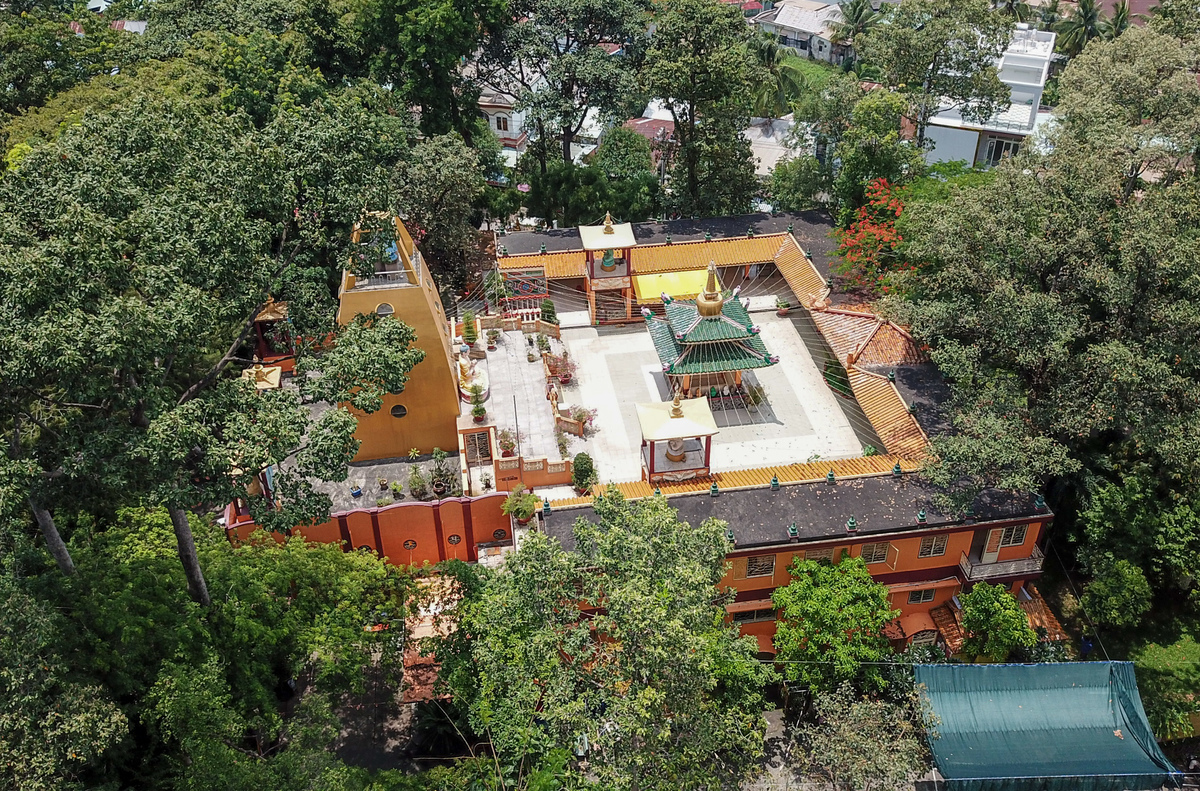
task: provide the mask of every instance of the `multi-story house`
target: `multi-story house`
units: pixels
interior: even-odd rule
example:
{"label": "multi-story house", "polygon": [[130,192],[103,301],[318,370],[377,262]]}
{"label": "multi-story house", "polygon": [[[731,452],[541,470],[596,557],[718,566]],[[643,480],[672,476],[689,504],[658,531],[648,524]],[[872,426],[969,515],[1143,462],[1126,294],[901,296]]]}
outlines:
{"label": "multi-story house", "polygon": [[835,26],[843,20],[839,3],[826,3],[815,0],[783,0],[754,17],[753,22],[758,29],[775,35],[781,44],[792,49],[800,55],[839,65],[850,52],[848,45],[833,43]]}
{"label": "multi-story house", "polygon": [[934,145],[927,155],[928,162],[966,161],[970,164],[995,165],[1005,157],[1015,154],[1026,139],[1051,117],[1049,111],[1040,111],[1041,101],[1053,57],[1055,33],[1031,29],[1029,25],[1022,23],[1017,25],[1010,44],[998,63],[999,78],[1010,88],[1010,105],[1008,109],[982,122],[965,120],[958,108],[945,109],[933,116],[926,128],[926,139]]}

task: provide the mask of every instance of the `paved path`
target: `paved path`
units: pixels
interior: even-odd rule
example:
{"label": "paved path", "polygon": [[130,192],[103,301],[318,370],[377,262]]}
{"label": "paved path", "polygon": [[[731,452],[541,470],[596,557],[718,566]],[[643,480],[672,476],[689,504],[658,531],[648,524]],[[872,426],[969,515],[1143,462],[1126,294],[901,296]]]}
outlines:
{"label": "paved path", "polygon": [[[545,458],[557,460],[559,456],[554,437],[554,422],[549,402],[546,398],[546,388],[540,356],[534,363],[527,362],[527,344],[521,331],[505,331],[496,352],[489,352],[485,361],[490,379],[491,395],[487,405],[500,429],[521,430],[521,454],[527,458]],[[514,410],[514,396],[517,404]]]}

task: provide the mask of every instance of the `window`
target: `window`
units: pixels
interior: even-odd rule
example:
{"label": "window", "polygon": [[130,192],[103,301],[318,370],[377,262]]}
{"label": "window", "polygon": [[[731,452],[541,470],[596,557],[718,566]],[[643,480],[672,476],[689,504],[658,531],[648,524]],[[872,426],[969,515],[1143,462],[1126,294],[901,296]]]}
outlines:
{"label": "window", "polygon": [[401,418],[407,416],[407,408],[403,405],[398,404],[391,407],[390,414],[395,418]]}
{"label": "window", "polygon": [[382,316],[390,316],[394,314],[394,309],[392,305],[388,303],[382,303],[377,306],[376,311],[377,315]]}
{"label": "window", "polygon": [[989,138],[986,159],[988,165],[993,166],[998,165],[1003,158],[1014,156],[1018,153],[1020,144],[1017,140],[998,138]]}
{"label": "window", "polygon": [[502,529],[498,529],[493,532],[493,539],[498,541],[503,540],[507,538],[507,532]]}
{"label": "window", "polygon": [[448,538],[448,542],[452,545],[456,545],[460,543],[462,539],[460,535],[455,534],[451,534]]}
{"label": "window", "polygon": [[508,131],[509,127],[509,118],[502,116],[497,116],[495,120],[496,129],[500,131]]}
{"label": "window", "polygon": [[918,558],[924,558],[941,556],[945,554],[947,543],[947,535],[941,535],[939,536],[931,536],[922,538],[919,549]]}
{"label": "window", "polygon": [[817,561],[832,562],[833,556],[833,551],[832,547],[827,549],[822,549],[808,550],[805,554],[805,559],[810,560]]}
{"label": "window", "polygon": [[760,609],[734,613],[732,618],[734,623],[750,623],[776,620],[776,611],[773,609]]}
{"label": "window", "polygon": [[886,562],[890,545],[887,541],[882,543],[866,544],[862,546],[861,556],[865,563],[869,564]]}
{"label": "window", "polygon": [[908,604],[920,604],[932,602],[935,595],[935,589],[911,591],[908,597]]}
{"label": "window", "polygon": [[775,567],[776,555],[765,555],[747,558],[747,577],[752,577],[773,576]]}
{"label": "window", "polygon": [[403,548],[410,551],[416,549],[417,544],[414,540],[410,539],[403,542]]}
{"label": "window", "polygon": [[1018,546],[1023,544],[1025,540],[1027,529],[1027,525],[1018,525],[1005,528],[1001,540],[1001,547]]}

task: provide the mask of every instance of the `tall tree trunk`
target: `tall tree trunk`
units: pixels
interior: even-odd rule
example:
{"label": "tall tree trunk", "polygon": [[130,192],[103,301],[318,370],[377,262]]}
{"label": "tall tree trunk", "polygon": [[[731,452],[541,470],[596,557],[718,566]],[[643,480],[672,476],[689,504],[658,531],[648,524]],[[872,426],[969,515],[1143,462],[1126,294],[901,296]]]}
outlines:
{"label": "tall tree trunk", "polygon": [[564,126],[562,133],[562,150],[564,162],[571,163],[573,159],[571,150],[574,137],[574,131],[568,127]]}
{"label": "tall tree trunk", "polygon": [[75,574],[75,566],[67,548],[58,531],[52,516],[47,509],[39,505],[37,501],[30,497],[29,502],[44,539],[60,570],[63,574],[69,576]]}
{"label": "tall tree trunk", "polygon": [[176,537],[179,555],[187,578],[189,593],[194,600],[205,607],[210,606],[211,602],[204,577],[199,562],[193,537],[185,510],[175,505],[169,505],[168,509]]}

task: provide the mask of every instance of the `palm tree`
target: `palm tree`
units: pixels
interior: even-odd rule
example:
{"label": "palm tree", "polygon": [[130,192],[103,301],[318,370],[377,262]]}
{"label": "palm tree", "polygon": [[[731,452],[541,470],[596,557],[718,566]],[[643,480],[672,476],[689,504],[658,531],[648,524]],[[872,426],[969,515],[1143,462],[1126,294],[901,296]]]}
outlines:
{"label": "palm tree", "polygon": [[772,34],[763,32],[751,39],[750,51],[758,67],[752,96],[755,116],[771,119],[778,118],[790,112],[793,103],[800,99],[811,88],[805,73],[805,61],[789,49],[782,46]]}
{"label": "palm tree", "polygon": [[1101,35],[1105,22],[1103,13],[1097,0],[1079,0],[1076,10],[1070,17],[1059,22],[1057,29],[1059,36],[1059,45],[1064,52],[1071,56],[1079,54],[1089,41]]}
{"label": "palm tree", "polygon": [[1012,18],[1017,22],[1026,22],[1032,17],[1034,12],[1032,7],[1027,3],[1022,0],[997,0],[993,6],[1001,13]]}
{"label": "palm tree", "polygon": [[1130,14],[1128,0],[1119,0],[1112,13],[1111,17],[1104,19],[1100,22],[1100,30],[1103,38],[1110,41],[1121,35],[1130,25]]}
{"label": "palm tree", "polygon": [[871,0],[849,0],[840,6],[842,20],[834,26],[833,33],[831,40],[833,44],[852,45],[856,37],[867,32],[874,27],[883,15],[872,6]]}
{"label": "palm tree", "polygon": [[1038,28],[1048,31],[1055,30],[1061,20],[1060,15],[1060,0],[1051,0],[1040,7],[1038,15]]}

